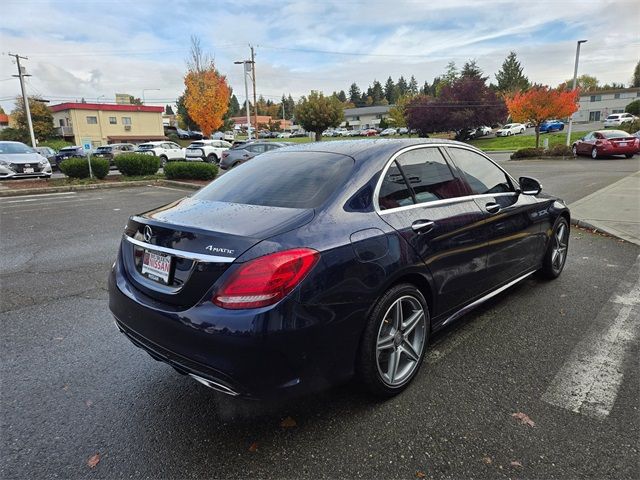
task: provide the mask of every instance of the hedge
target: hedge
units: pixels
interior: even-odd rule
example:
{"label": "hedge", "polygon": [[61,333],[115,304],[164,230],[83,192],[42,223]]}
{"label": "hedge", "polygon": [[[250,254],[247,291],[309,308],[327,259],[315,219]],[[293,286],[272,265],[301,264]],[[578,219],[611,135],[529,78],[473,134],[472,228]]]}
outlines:
{"label": "hedge", "polygon": [[[88,178],[90,177],[88,158],[70,158],[63,161],[60,165],[60,170],[66,175],[71,178]],[[109,169],[109,162],[107,159],[95,158],[91,158],[91,169],[95,177],[102,179],[108,175]]]}
{"label": "hedge", "polygon": [[201,162],[170,162],[165,165],[164,169],[164,173],[167,179],[190,179],[207,180],[214,179],[218,172],[218,167],[212,164]]}
{"label": "hedge", "polygon": [[115,163],[119,171],[126,176],[137,176],[152,175],[156,174],[161,164],[160,158],[154,155],[150,155],[137,153],[132,153],[128,154],[123,154],[115,157]]}
{"label": "hedge", "polygon": [[617,129],[625,131],[632,134],[638,131],[640,131],[640,120],[634,120],[636,121],[628,122],[624,122],[621,126],[616,128]]}
{"label": "hedge", "polygon": [[572,148],[561,144],[551,146],[547,151],[543,148],[524,148],[516,151],[511,155],[511,159],[531,158],[540,157],[554,157],[573,156]]}
{"label": "hedge", "polygon": [[543,148],[535,148],[531,147],[529,148],[523,148],[516,151],[511,155],[511,159],[524,158],[538,157],[543,156],[545,152]]}

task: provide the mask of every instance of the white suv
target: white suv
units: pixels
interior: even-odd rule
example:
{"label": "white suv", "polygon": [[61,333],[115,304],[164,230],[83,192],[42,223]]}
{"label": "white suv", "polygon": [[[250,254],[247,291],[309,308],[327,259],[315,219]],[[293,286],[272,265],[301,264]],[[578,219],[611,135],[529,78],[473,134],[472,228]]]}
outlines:
{"label": "white suv", "polygon": [[222,152],[228,150],[233,145],[223,140],[202,140],[191,143],[187,148],[185,158],[189,161],[197,161],[201,160],[210,163],[218,163],[222,157]]}
{"label": "white suv", "polygon": [[139,145],[135,152],[158,156],[161,161],[161,166],[165,165],[167,161],[181,160],[185,158],[185,150],[179,145],[173,142],[167,141],[156,141],[144,143]]}
{"label": "white suv", "polygon": [[631,122],[636,120],[639,118],[629,113],[615,113],[617,114],[612,114],[607,117],[604,122],[604,128],[613,127],[618,127],[624,123]]}

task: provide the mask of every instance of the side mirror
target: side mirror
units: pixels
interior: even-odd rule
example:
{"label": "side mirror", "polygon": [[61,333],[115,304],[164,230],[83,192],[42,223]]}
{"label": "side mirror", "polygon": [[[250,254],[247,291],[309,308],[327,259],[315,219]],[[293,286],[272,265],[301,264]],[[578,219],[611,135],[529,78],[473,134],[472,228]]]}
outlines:
{"label": "side mirror", "polygon": [[542,186],[539,181],[533,178],[529,177],[520,177],[519,182],[522,194],[527,195],[537,195],[542,191]]}

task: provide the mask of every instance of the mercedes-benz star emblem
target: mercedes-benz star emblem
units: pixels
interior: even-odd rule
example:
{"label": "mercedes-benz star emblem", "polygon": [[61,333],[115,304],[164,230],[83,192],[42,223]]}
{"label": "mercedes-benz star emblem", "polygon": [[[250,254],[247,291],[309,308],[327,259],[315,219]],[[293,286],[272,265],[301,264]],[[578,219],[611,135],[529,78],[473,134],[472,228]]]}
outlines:
{"label": "mercedes-benz star emblem", "polygon": [[144,234],[143,234],[145,242],[150,242],[153,235],[153,233],[151,227],[148,225],[146,225],[144,229]]}

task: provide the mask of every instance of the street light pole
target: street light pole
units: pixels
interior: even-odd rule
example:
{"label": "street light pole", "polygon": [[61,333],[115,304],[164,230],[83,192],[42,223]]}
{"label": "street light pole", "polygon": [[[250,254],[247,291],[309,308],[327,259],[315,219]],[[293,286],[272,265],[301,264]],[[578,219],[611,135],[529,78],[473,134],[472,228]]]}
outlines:
{"label": "street light pole", "polygon": [[[580,51],[580,47],[582,43],[586,43],[588,40],[577,40],[577,46],[575,60],[574,72],[572,86],[572,91],[576,91],[577,76],[579,60]],[[573,113],[569,118],[569,122],[567,132],[567,136],[566,145],[570,147],[571,141],[571,133],[572,129]]]}
{"label": "street light pole", "polygon": [[234,64],[243,64],[243,71],[245,91],[245,106],[247,122],[247,127],[248,139],[251,139],[251,132],[250,130],[251,126],[249,106],[249,99],[247,78],[247,74],[251,64],[250,60],[246,60],[242,61],[235,61]]}
{"label": "street light pole", "polygon": [[25,88],[24,79],[25,76],[29,76],[24,73],[23,68],[20,64],[20,59],[28,60],[28,58],[17,54],[10,54],[9,52],[9,56],[15,57],[18,69],[18,75],[13,75],[19,78],[24,105],[25,113],[27,120],[32,146],[34,148],[37,146],[35,138],[29,103]]}

